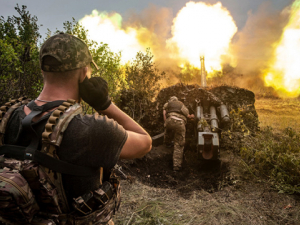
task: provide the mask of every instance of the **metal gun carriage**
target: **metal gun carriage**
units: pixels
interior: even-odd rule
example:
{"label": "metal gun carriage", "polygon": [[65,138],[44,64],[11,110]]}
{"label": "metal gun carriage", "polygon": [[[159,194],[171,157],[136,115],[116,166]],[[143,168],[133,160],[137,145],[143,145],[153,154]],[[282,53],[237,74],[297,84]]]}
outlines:
{"label": "metal gun carriage", "polygon": [[[206,160],[218,160],[220,156],[220,132],[219,125],[227,126],[230,121],[229,113],[226,105],[222,103],[219,107],[217,107],[211,103],[209,98],[199,100],[201,99],[195,99],[196,105],[195,116],[197,120],[196,128],[197,136],[197,151],[200,158]],[[201,65],[201,88],[207,88],[206,79],[206,73],[204,61],[204,57],[200,57]],[[219,117],[217,114],[217,109],[219,113]]]}

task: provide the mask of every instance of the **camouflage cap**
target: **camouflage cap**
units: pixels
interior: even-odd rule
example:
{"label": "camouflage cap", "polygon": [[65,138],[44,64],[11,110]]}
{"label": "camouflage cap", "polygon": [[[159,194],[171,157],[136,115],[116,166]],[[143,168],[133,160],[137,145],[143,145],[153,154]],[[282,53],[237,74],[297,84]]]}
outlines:
{"label": "camouflage cap", "polygon": [[176,96],[172,96],[171,98],[170,96],[169,102],[174,101],[178,101],[178,98]]}
{"label": "camouflage cap", "polygon": [[97,65],[95,63],[92,58],[91,54],[87,46],[83,41],[76,37],[62,32],[58,34],[51,37],[45,41],[41,48],[39,57],[40,61],[40,66],[43,71],[50,72],[63,72],[72,70],[84,67],[91,63],[98,69]]}

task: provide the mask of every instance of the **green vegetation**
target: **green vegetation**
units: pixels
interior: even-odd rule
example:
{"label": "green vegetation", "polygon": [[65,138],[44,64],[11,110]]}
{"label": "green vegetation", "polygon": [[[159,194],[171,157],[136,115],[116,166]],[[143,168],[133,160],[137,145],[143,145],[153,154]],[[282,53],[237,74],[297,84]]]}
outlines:
{"label": "green vegetation", "polygon": [[[179,82],[186,83],[198,83],[198,81],[200,81],[201,73],[199,69],[195,67],[188,63],[185,63],[182,68],[180,73],[176,74],[176,77],[181,81]],[[200,64],[200,61],[199,62]]]}
{"label": "green vegetation", "polygon": [[245,161],[250,172],[257,176],[266,180],[271,183],[278,191],[292,194],[296,193],[300,194],[300,134],[295,131],[291,128],[286,128],[284,132],[279,135],[274,133],[271,127],[266,127],[256,136],[251,138],[242,146],[240,153],[242,157]]}
{"label": "green vegetation", "polygon": [[[115,103],[116,103],[137,121],[139,122],[143,116],[143,106],[148,105],[155,96],[160,88],[160,84],[159,81],[164,78],[165,73],[158,70],[153,61],[153,56],[149,48],[145,53],[137,51],[136,58],[126,64],[125,66],[120,64],[121,58],[121,52],[117,53],[112,52],[107,44],[101,43],[100,44],[92,40],[88,40],[88,31],[73,18],[73,22],[68,21],[64,23],[65,32],[78,37],[84,41],[88,46],[95,62],[100,69],[91,76],[100,76],[107,80],[109,87],[110,95]],[[126,107],[122,108],[122,100],[123,98],[123,103],[126,102]],[[86,104],[87,111],[92,112]],[[126,99],[124,101],[124,94]],[[50,36],[51,32],[47,35]],[[56,31],[57,33],[61,31]]]}
{"label": "green vegetation", "polygon": [[143,109],[150,104],[155,97],[159,90],[161,86],[159,82],[165,77],[165,72],[160,72],[155,66],[153,60],[153,56],[150,51],[151,50],[147,48],[146,53],[140,52],[136,53],[136,58],[130,63],[126,65],[125,70],[125,80],[127,84],[123,89],[121,95],[121,99],[120,106],[124,111],[138,122],[140,122],[144,115]]}
{"label": "green vegetation", "polygon": [[[123,204],[116,218],[116,224],[242,224],[257,224],[277,222],[281,224],[298,224],[300,216],[299,205],[293,204],[293,197],[276,195],[277,200],[269,203],[267,198],[273,199],[273,191],[266,191],[270,186],[281,193],[300,194],[300,118],[299,114],[300,108],[299,100],[261,99],[255,103],[261,126],[261,131],[252,130],[259,122],[252,113],[248,113],[241,109],[231,112],[232,125],[228,131],[222,131],[223,148],[230,150],[234,158],[227,161],[233,167],[234,159],[239,158],[239,168],[242,174],[231,174],[235,183],[227,186],[222,186],[226,191],[220,190],[214,193],[209,193],[203,190],[196,190],[189,196],[180,197],[177,190],[155,188],[138,183],[132,186],[124,186]],[[145,53],[138,52],[135,59],[126,65],[121,65],[121,52],[117,53],[112,52],[106,43],[97,43],[88,39],[88,31],[73,19],[64,23],[64,31],[80,38],[88,45],[94,60],[100,69],[92,75],[104,77],[108,82],[110,94],[115,102],[126,112],[138,122],[143,119],[145,105],[149,105],[160,88],[160,82],[166,75],[158,70],[153,61],[153,56],[148,48]],[[42,77],[39,65],[39,46],[38,42],[41,37],[36,17],[30,15],[25,6],[20,7],[17,4],[15,8],[19,15],[6,18],[0,17],[0,101],[1,105],[10,99],[26,95],[34,99],[43,87]],[[182,82],[191,82],[199,75],[199,71],[188,65],[178,76]],[[254,184],[253,179],[268,188],[258,190],[248,184]],[[296,209],[293,220],[288,221],[290,210]],[[251,179],[246,180],[242,179],[246,173]],[[265,211],[264,218],[260,214]],[[225,78],[218,77],[218,81]],[[247,184],[241,186],[242,181]],[[48,36],[52,35],[49,30]],[[247,187],[250,191],[246,192]]]}
{"label": "green vegetation", "polygon": [[[254,132],[251,128],[251,124],[247,124],[244,120],[249,117],[253,123],[258,123],[258,120],[253,116],[251,112],[245,113],[240,109],[236,111],[234,110],[229,113],[233,122],[229,131],[222,132],[222,137],[226,147],[229,147],[241,156],[242,163],[240,165],[245,168],[244,172],[254,175],[257,180],[269,183],[273,187],[280,192],[285,192],[291,194],[300,193],[300,133],[289,127],[280,132],[274,132],[271,126],[262,127],[261,131]],[[226,143],[232,143],[226,146]]]}
{"label": "green vegetation", "polygon": [[[22,6],[21,10],[17,4],[16,9],[20,16],[9,17],[6,21],[1,16],[0,23],[0,79],[0,103],[2,104],[10,99],[25,95],[32,98],[36,97],[43,87],[42,77],[39,65],[39,50],[38,41],[41,36],[38,32],[37,18],[31,15],[26,10],[26,6]],[[154,97],[160,86],[159,82],[164,76],[164,72],[159,72],[155,66],[153,60],[153,56],[148,48],[145,53],[138,52],[135,59],[126,65],[121,65],[121,52],[117,53],[112,52],[107,44],[103,43],[98,43],[92,40],[88,39],[88,31],[73,18],[72,22],[68,21],[64,22],[64,32],[78,37],[86,43],[90,50],[95,62],[99,67],[98,71],[94,70],[93,76],[102,76],[108,83],[110,96],[117,105],[121,103],[120,98],[122,93],[129,92],[132,94],[132,98],[128,99],[129,105],[133,105],[134,111],[142,111],[141,106],[150,102]],[[94,112],[87,104],[83,104],[87,112]],[[48,29],[47,38],[52,36],[52,32]],[[143,117],[139,115],[134,119],[139,120]],[[57,30],[53,34],[61,32]],[[136,100],[140,102],[135,104]]]}
{"label": "green vegetation", "polygon": [[8,17],[5,21],[3,16],[0,19],[0,94],[0,103],[3,103],[9,100],[9,98],[16,98],[22,96],[35,97],[42,87],[42,78],[39,67],[39,51],[37,45],[38,40],[41,36],[38,31],[39,27],[37,24],[37,18],[30,15],[25,6],[21,8],[17,5],[15,8],[19,15],[19,16]]}

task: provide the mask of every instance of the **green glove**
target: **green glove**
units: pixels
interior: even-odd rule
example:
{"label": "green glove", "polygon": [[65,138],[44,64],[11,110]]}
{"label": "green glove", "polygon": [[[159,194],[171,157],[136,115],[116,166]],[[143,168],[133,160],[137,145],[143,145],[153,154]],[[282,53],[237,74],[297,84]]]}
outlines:
{"label": "green glove", "polygon": [[106,81],[103,78],[99,77],[93,77],[89,79],[86,77],[82,83],[79,83],[79,93],[81,98],[90,105],[97,111],[106,109],[110,106],[111,102],[110,98],[108,94],[108,85]]}

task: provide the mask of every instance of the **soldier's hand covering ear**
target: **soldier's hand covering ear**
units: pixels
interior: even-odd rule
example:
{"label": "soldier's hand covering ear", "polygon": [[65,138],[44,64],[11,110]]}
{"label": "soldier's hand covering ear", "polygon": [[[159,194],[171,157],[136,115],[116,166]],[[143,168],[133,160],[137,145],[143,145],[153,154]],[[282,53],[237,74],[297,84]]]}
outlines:
{"label": "soldier's hand covering ear", "polygon": [[82,83],[79,83],[79,93],[82,99],[94,108],[94,109],[98,111],[107,109],[111,103],[111,101],[108,95],[108,85],[106,81],[102,78],[100,77],[93,77],[89,79],[86,77]]}

